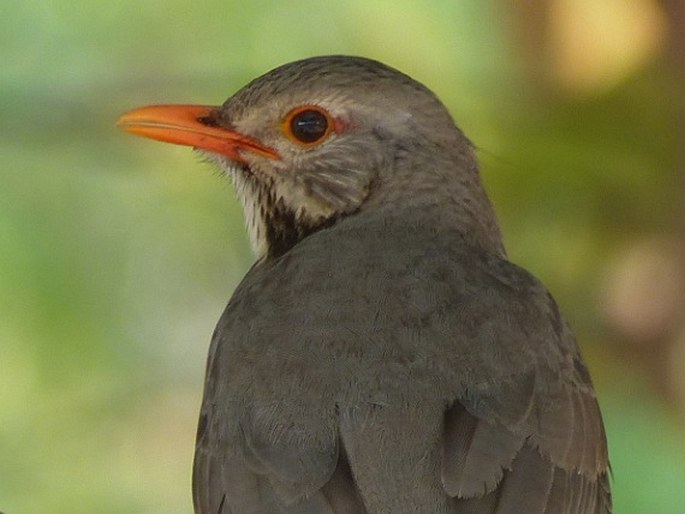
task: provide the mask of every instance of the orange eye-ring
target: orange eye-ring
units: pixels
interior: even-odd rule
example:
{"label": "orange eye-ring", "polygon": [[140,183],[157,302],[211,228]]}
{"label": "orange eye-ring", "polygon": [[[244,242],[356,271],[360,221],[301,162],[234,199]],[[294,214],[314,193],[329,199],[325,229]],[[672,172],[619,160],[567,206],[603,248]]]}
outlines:
{"label": "orange eye-ring", "polygon": [[329,113],[321,107],[314,105],[304,105],[291,110],[286,116],[282,124],[282,129],[285,135],[292,141],[300,146],[309,147],[317,145],[328,137],[335,128],[335,124],[333,119]]}

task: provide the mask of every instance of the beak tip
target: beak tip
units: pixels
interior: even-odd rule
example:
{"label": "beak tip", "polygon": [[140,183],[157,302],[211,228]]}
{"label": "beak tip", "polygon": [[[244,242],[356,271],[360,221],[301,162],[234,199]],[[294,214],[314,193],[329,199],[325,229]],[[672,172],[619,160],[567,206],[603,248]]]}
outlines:
{"label": "beak tip", "polygon": [[141,122],[140,116],[138,116],[140,109],[134,109],[125,112],[118,117],[115,122],[115,126],[122,130],[130,132],[132,128],[136,127],[136,122]]}

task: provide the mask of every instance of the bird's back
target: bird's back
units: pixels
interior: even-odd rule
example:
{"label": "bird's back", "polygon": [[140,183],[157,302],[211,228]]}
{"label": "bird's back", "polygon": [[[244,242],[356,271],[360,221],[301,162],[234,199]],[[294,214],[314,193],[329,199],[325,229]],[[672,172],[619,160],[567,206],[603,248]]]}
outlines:
{"label": "bird's back", "polygon": [[460,231],[429,209],[408,213],[380,209],[348,218],[303,240],[280,258],[255,265],[236,291],[216,329],[211,348],[195,464],[194,487],[197,514],[234,513],[390,514],[484,513],[610,513],[606,447],[601,419],[590,381],[573,338],[547,291],[530,274],[492,253],[472,246]]}

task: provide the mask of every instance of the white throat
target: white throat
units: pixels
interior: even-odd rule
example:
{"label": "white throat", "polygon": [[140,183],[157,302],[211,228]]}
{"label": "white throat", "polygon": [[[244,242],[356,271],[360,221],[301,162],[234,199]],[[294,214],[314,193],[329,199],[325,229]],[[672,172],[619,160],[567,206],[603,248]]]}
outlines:
{"label": "white throat", "polygon": [[260,196],[261,192],[256,182],[246,178],[244,170],[235,165],[233,161],[221,155],[210,152],[200,151],[206,156],[226,175],[231,179],[236,194],[243,208],[244,221],[252,250],[258,260],[264,259],[268,252],[268,244],[266,223],[264,217],[262,200]]}

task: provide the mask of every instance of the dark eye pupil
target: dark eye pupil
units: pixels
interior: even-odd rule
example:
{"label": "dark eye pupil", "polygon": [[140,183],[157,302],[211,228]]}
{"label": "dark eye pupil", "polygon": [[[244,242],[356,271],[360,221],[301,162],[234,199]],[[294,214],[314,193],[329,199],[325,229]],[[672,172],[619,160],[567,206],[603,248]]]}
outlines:
{"label": "dark eye pupil", "polygon": [[293,136],[303,143],[310,143],[315,142],[322,138],[327,133],[328,127],[328,121],[326,116],[317,110],[309,109],[301,112],[297,114],[292,118],[290,126]]}

